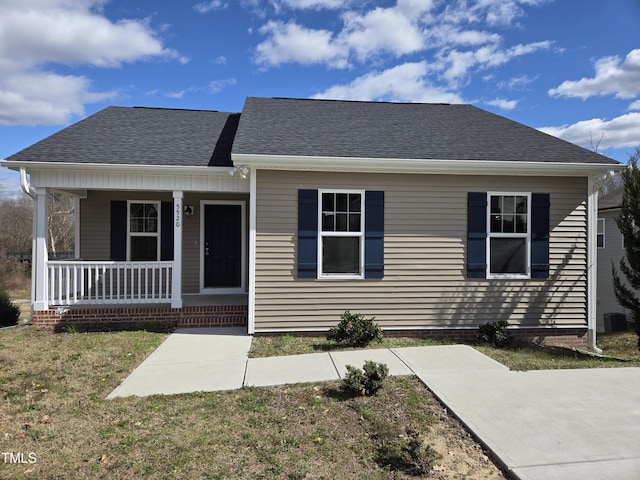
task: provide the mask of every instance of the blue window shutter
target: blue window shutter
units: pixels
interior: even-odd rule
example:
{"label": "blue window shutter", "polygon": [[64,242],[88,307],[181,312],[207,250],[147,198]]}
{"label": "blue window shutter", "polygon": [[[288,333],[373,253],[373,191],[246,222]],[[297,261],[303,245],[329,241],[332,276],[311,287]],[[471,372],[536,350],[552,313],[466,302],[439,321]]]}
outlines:
{"label": "blue window shutter", "polygon": [[545,279],[549,277],[549,247],[550,225],[550,195],[547,193],[532,193],[531,200],[531,278],[540,279]]}
{"label": "blue window shutter", "polygon": [[365,191],[365,249],[364,253],[365,257],[365,278],[384,278],[384,191]]}
{"label": "blue window shutter", "polygon": [[172,201],[168,201],[166,202],[161,202],[161,227],[160,237],[161,243],[161,261],[172,261],[174,253],[173,207],[174,205]]}
{"label": "blue window shutter", "polygon": [[110,260],[115,261],[126,261],[127,230],[127,201],[111,201],[110,235]]}
{"label": "blue window shutter", "polygon": [[298,195],[298,278],[317,278],[317,248],[318,226],[318,190],[312,190],[300,189]]}
{"label": "blue window shutter", "polygon": [[487,265],[486,260],[487,222],[486,218],[487,200],[487,192],[468,192],[468,199],[467,234],[467,278],[486,278]]}

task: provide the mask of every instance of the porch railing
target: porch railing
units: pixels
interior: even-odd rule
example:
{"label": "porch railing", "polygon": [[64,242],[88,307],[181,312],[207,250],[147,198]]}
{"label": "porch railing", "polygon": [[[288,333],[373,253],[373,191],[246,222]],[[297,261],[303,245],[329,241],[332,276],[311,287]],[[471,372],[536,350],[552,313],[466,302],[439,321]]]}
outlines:
{"label": "porch railing", "polygon": [[173,261],[157,262],[124,262],[102,261],[47,261],[48,278],[48,305],[109,304],[170,303],[172,296],[172,275]]}

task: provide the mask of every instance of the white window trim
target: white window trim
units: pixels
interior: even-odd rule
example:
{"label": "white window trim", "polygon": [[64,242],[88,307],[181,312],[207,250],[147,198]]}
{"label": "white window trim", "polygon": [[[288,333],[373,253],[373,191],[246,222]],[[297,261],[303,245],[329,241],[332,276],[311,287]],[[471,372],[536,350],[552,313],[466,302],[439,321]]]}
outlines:
{"label": "white window trim", "polygon": [[[487,237],[486,246],[487,272],[487,279],[531,279],[531,192],[512,192],[492,191],[487,193],[486,224]],[[527,233],[491,233],[491,196],[527,196]],[[491,273],[491,238],[525,238],[526,257],[525,274],[499,273]]]}
{"label": "white window trim", "polygon": [[[318,279],[364,279],[365,272],[364,257],[364,240],[365,234],[364,230],[365,224],[365,190],[335,189],[318,189],[317,228],[318,233],[317,262]],[[360,231],[357,235],[355,232],[323,232],[322,227],[322,197],[323,193],[334,193],[359,194],[361,197],[361,216]],[[323,237],[359,237],[360,243],[359,274],[345,273],[341,274],[337,273],[323,273]]]}
{"label": "white window trim", "polygon": [[[160,261],[161,255],[161,216],[162,218],[161,209],[161,201],[157,200],[127,200],[127,231],[126,254],[127,261],[131,261],[131,237],[156,237],[157,241],[157,256],[156,261]],[[131,218],[131,205],[136,203],[145,204],[155,204],[157,209],[158,216],[157,221],[157,232],[153,234],[146,232],[130,232]]]}
{"label": "white window trim", "polygon": [[[606,245],[606,238],[605,231],[606,225],[605,218],[599,218],[597,219],[596,230],[596,245],[599,245],[598,244],[597,240],[599,236],[602,236],[602,246],[597,246],[598,249],[604,249]],[[602,226],[602,233],[599,233],[600,227],[599,229],[600,223]]]}

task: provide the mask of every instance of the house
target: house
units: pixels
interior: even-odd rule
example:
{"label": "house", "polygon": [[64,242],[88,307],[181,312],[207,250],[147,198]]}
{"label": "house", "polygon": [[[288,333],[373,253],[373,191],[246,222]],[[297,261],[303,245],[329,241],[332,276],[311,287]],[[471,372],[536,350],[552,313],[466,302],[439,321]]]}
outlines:
{"label": "house", "polygon": [[625,254],[623,237],[615,221],[619,214],[624,189],[620,187],[609,190],[600,197],[598,203],[597,242],[597,332],[605,332],[626,329],[627,310],[618,303],[614,291],[612,273],[612,262],[619,270],[619,263]]}
{"label": "house", "polygon": [[[507,319],[514,334],[551,341],[595,344],[596,178],[619,165],[616,161],[470,105],[418,104],[249,97],[241,113],[121,107],[109,107],[9,157],[4,166],[22,172],[23,188],[35,198],[33,324],[54,329],[69,323],[155,323],[169,326],[246,325],[249,334],[323,331],[336,324],[345,309],[371,316],[390,334],[474,336],[479,324]],[[46,194],[53,189],[77,197],[76,260],[48,262],[46,250]]]}

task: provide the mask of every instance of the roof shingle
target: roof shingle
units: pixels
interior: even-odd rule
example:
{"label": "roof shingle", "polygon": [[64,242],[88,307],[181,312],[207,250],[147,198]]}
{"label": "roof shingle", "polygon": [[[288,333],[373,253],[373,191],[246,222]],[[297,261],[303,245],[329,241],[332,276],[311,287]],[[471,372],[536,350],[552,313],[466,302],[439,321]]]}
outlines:
{"label": "roof shingle", "polygon": [[310,156],[407,159],[470,160],[588,163],[617,163],[616,161],[541,132],[535,129],[469,105],[370,102],[248,97],[244,106],[232,154],[249,154],[295,156]]}
{"label": "roof shingle", "polygon": [[65,162],[77,163],[196,166],[232,166],[230,152],[240,114],[212,111],[130,107],[108,107],[11,156],[6,160],[19,161]]}

